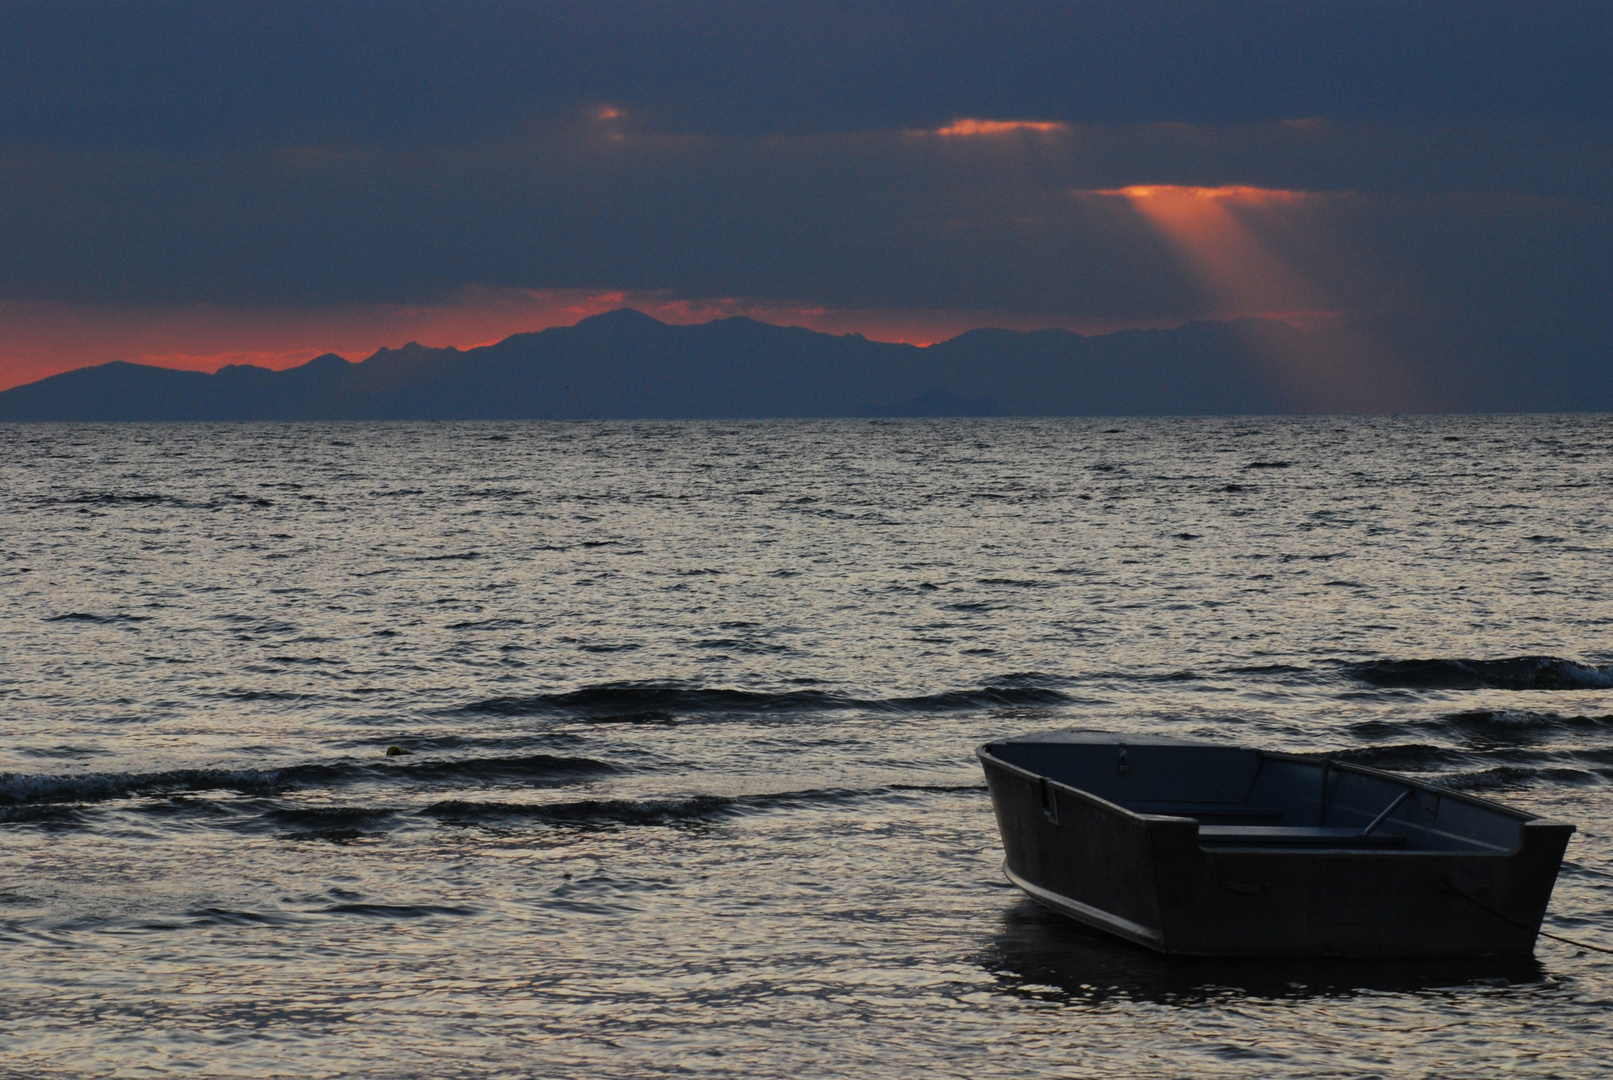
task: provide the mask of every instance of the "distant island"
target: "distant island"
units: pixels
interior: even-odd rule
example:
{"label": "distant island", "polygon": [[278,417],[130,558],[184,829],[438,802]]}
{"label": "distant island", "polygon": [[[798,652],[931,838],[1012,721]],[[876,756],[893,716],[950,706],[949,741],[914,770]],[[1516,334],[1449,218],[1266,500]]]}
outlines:
{"label": "distant island", "polygon": [[493,345],[464,350],[413,345],[381,350],[357,364],[330,353],[285,371],[233,364],[211,374],[116,362],[70,371],[0,393],[0,421],[178,421],[996,416],[1000,415],[1160,415],[1303,412],[1303,405],[1262,360],[1253,342],[1304,336],[1280,322],[1198,322],[1167,330],[1131,330],[1091,337],[1064,330],[1020,331],[979,329],[927,347],[885,343],[732,317],[693,326],[671,325],[623,308],[569,326],[516,335]]}

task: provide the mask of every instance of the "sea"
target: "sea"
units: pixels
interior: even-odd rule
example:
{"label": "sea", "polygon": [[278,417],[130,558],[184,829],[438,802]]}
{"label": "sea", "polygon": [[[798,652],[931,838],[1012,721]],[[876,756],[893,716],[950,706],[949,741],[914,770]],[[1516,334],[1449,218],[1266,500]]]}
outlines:
{"label": "sea", "polygon": [[[1598,1077],[1613,1059],[1613,954],[1613,895],[1613,416],[1466,416],[0,426],[0,1076],[53,1077]],[[1534,958],[1461,962],[1166,960],[1051,915],[1011,887],[975,747],[989,738],[1074,726],[1318,753],[1416,775],[1577,825],[1544,924]]]}

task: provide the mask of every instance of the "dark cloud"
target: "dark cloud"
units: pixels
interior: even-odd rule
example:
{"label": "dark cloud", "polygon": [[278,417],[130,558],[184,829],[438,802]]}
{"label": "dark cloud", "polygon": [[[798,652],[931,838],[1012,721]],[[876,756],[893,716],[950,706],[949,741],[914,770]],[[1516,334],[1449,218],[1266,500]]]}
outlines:
{"label": "dark cloud", "polygon": [[[1370,304],[1398,279],[1468,278],[1515,251],[1536,262],[1554,250],[1589,272],[1603,264],[1580,238],[1606,235],[1609,169],[1584,153],[1585,136],[1517,140],[1514,125],[1414,131],[1323,123],[1222,127],[1144,125],[952,138],[906,131],[773,137],[673,136],[591,119],[550,125],[518,138],[462,144],[280,146],[137,153],[23,148],[0,168],[0,217],[10,252],[0,269],[0,293],[15,298],[95,301],[312,303],[356,300],[427,301],[463,286],[658,289],[699,296],[777,296],[848,306],[996,309],[1139,318],[1208,313],[1194,285],[1174,269],[1164,245],[1142,221],[1080,193],[1135,184],[1242,185],[1323,193],[1282,218],[1297,259],[1326,274],[1328,262],[1355,304]],[[1475,261],[1471,236],[1496,245]]]}
{"label": "dark cloud", "polygon": [[9,0],[0,41],[0,140],[141,147],[192,146],[243,140],[454,139],[520,130],[531,118],[581,103],[609,102],[651,115],[662,129],[720,135],[846,131],[938,125],[955,116],[1029,116],[1078,123],[1245,123],[1314,115],[1347,120],[1438,119],[1502,116],[1607,122],[1613,115],[1613,8],[1605,3],[1486,0],[1241,0],[1217,3],[1110,0],[974,3],[533,2],[522,0],[82,2]]}

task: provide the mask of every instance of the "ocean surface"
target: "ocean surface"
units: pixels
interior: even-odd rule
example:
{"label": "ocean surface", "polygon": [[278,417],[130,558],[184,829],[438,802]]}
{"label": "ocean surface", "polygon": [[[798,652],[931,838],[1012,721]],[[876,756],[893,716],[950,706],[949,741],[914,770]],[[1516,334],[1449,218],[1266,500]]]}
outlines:
{"label": "ocean surface", "polygon": [[1542,938],[1533,961],[1430,963],[1167,961],[1080,930],[1010,888],[974,746],[992,736],[1079,725],[1322,752],[1423,776],[1577,824],[1545,929],[1613,947],[1613,417],[70,426],[0,426],[0,1073],[7,1076],[586,1077],[1587,1077],[1605,1074],[1613,1049],[1613,957]]}

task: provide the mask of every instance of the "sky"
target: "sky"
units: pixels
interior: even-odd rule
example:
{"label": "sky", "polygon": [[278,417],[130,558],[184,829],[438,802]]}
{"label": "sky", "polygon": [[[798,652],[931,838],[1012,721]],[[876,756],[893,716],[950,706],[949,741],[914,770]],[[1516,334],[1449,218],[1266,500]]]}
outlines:
{"label": "sky", "polygon": [[355,359],[408,341],[468,347],[626,305],[675,323],[732,315],[923,345],[981,325],[1097,332],[1251,316],[1276,318],[1347,343],[1311,360],[1371,390],[1362,400],[1392,410],[1484,405],[1514,385],[1607,385],[1613,357],[1613,4],[1597,3],[1384,2],[704,3],[369,2],[0,2],[0,318],[0,388],[112,358],[208,370],[230,362],[286,367],[330,350]]}

